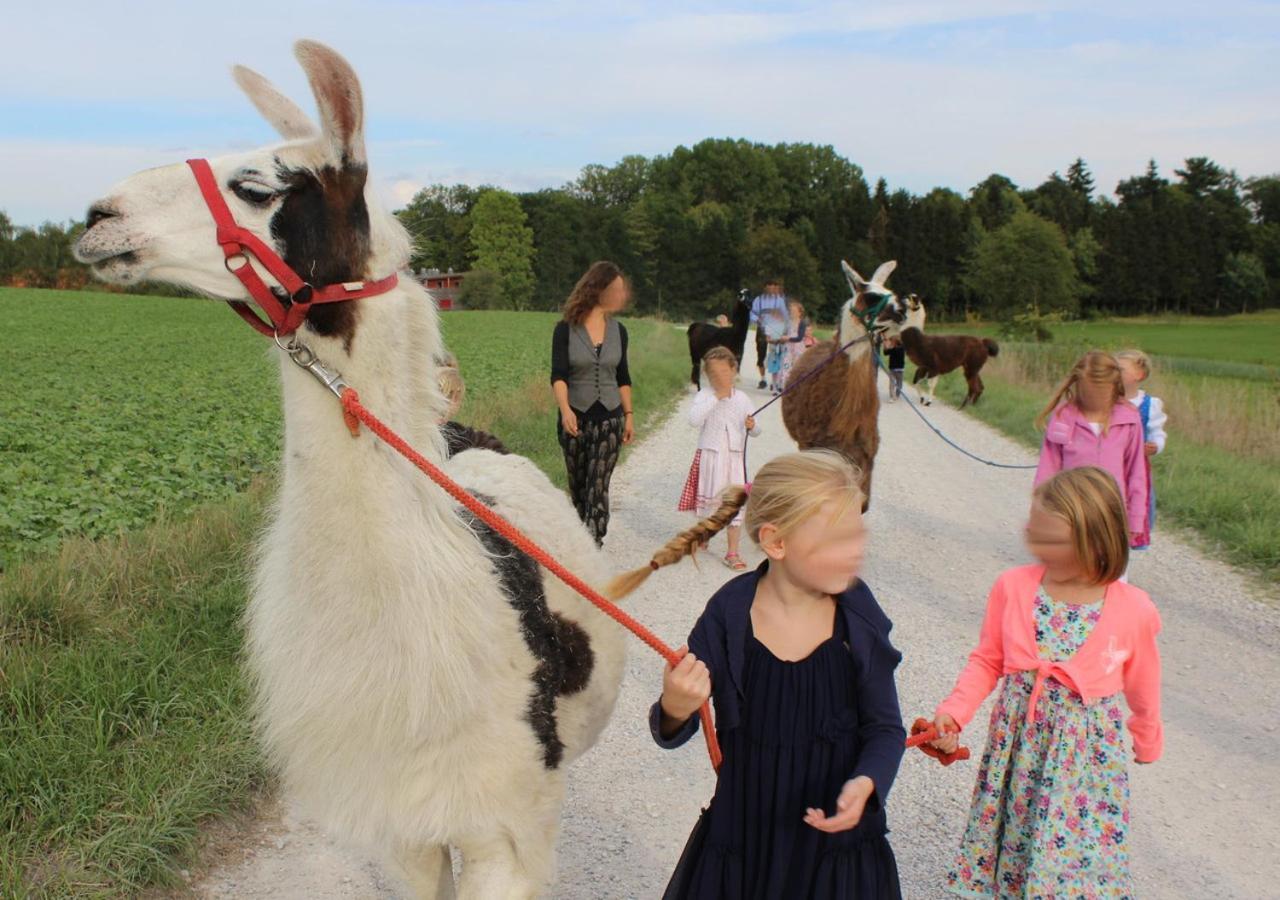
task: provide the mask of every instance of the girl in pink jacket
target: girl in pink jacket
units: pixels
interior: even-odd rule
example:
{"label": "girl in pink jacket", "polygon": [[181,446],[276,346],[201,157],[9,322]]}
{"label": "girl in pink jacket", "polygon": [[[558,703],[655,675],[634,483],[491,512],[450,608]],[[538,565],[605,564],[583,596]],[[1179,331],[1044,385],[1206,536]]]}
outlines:
{"label": "girl in pink jacket", "polygon": [[1003,676],[1003,684],[993,709],[967,826],[946,883],[950,891],[968,897],[1127,897],[1133,895],[1128,856],[1129,794],[1121,692],[1131,713],[1127,722],[1137,763],[1158,760],[1163,748],[1160,700],[1159,614],[1146,592],[1117,580],[1128,560],[1125,508],[1113,478],[1098,467],[1082,467],[1061,472],[1036,488],[1026,532],[1027,547],[1040,563],[1008,570],[998,578],[990,594],[978,644],[951,693],[936,709],[937,749],[954,752],[958,735]]}
{"label": "girl in pink jacket", "polygon": [[1149,544],[1147,483],[1141,415],[1125,400],[1121,366],[1111,354],[1094,350],[1082,356],[1035,422],[1046,431],[1035,479],[1036,486],[1061,471],[1082,466],[1097,466],[1110,473],[1118,484],[1125,506],[1130,547],[1140,547]]}

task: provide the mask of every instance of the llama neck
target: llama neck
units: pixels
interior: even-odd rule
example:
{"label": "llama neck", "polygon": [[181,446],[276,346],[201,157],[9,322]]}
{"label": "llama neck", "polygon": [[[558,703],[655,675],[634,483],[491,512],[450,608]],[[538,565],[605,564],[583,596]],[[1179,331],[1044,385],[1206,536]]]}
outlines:
{"label": "llama neck", "polygon": [[[416,284],[403,284],[385,295],[354,301],[362,304],[353,338],[348,347],[342,337],[320,337],[304,327],[298,336],[327,366],[340,372],[346,382],[359,392],[362,403],[424,455],[437,462],[443,459],[443,444],[436,421],[445,407],[435,382],[435,361],[441,346],[434,306]],[[287,499],[332,498],[357,507],[373,502],[421,502],[409,492],[385,495],[381,482],[399,473],[389,464],[386,450],[366,428],[354,439],[345,426],[339,400],[313,376],[280,353],[285,427],[283,487]]]}
{"label": "llama neck", "polygon": [[866,329],[859,323],[855,323],[850,316],[845,315],[837,334],[836,341],[838,347],[842,347],[853,341],[858,341],[845,349],[845,354],[851,363],[856,362],[867,357],[870,347],[870,340],[859,340],[867,335]]}

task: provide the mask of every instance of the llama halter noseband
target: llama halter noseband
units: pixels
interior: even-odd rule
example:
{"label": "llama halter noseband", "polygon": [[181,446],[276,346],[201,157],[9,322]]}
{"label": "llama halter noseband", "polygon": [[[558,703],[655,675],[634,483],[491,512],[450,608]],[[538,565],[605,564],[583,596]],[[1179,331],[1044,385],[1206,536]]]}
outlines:
{"label": "llama halter noseband", "polygon": [[[229,272],[236,276],[269,319],[270,325],[254,313],[246,301],[227,301],[234,311],[257,331],[269,337],[287,336],[299,328],[314,304],[347,301],[386,293],[397,285],[399,276],[395,273],[373,282],[358,281],[315,287],[305,281],[272,249],[256,235],[237,224],[219,189],[208,161],[204,159],[187,160],[217,227],[216,238],[225,255],[224,264]],[[250,262],[251,254],[279,283],[288,296],[288,305],[282,302],[257,273]]]}

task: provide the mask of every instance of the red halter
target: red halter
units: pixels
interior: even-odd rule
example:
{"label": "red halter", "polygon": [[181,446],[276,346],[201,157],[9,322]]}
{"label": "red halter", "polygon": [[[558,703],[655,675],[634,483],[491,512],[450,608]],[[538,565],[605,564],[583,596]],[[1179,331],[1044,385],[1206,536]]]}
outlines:
{"label": "red halter", "polygon": [[[225,267],[240,280],[256,303],[270,319],[270,325],[257,316],[246,301],[227,301],[234,311],[259,332],[267,336],[283,336],[293,333],[304,321],[312,305],[345,301],[382,294],[392,290],[399,281],[396,273],[374,282],[357,281],[314,287],[302,279],[260,238],[237,224],[220,191],[208,161],[204,159],[187,160],[217,227],[216,238],[225,253]],[[250,253],[275,278],[289,295],[290,305],[286,308],[255,271],[249,260]]]}

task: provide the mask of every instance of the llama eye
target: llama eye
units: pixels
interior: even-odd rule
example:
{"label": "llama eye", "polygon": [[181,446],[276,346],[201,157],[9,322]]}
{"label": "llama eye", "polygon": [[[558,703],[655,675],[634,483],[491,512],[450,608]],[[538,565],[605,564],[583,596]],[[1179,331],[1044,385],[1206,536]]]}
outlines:
{"label": "llama eye", "polygon": [[233,182],[230,189],[238,198],[251,205],[262,206],[270,202],[275,197],[276,192],[260,184],[251,182]]}

